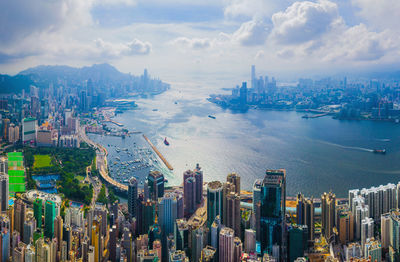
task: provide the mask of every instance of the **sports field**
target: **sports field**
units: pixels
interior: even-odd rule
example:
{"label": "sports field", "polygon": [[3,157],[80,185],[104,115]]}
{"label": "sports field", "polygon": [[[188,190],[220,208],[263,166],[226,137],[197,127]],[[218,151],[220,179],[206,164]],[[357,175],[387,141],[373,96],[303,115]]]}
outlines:
{"label": "sports field", "polygon": [[34,155],[34,168],[40,168],[53,166],[51,162],[51,156],[49,155]]}
{"label": "sports field", "polygon": [[26,191],[25,182],[25,173],[23,156],[22,152],[11,152],[7,154],[8,158],[8,164],[9,186],[9,194],[13,194],[17,192],[24,192]]}

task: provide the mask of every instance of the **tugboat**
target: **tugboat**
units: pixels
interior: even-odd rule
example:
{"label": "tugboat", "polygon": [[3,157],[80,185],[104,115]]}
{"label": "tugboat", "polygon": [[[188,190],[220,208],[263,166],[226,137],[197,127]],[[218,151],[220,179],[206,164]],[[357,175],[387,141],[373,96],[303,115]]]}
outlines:
{"label": "tugboat", "polygon": [[373,153],[378,154],[386,154],[386,149],[375,149],[374,148]]}
{"label": "tugboat", "polygon": [[164,143],[167,147],[168,146],[170,145],[169,142],[168,142],[166,137],[165,136]]}

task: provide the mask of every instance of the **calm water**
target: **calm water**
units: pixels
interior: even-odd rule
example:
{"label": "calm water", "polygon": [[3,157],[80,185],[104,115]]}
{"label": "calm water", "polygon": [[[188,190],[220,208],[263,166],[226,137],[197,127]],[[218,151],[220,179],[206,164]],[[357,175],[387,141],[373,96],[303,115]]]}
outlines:
{"label": "calm water", "polygon": [[[363,121],[340,121],[325,117],[314,119],[303,119],[301,113],[291,112],[251,110],[243,114],[221,109],[205,100],[210,91],[199,87],[186,87],[180,89],[176,88],[156,97],[137,100],[138,109],[125,112],[114,119],[124,124],[127,128],[144,132],[158,148],[175,169],[171,173],[160,163],[154,167],[163,171],[171,184],[180,184],[182,180],[182,173],[189,168],[193,169],[197,162],[202,167],[206,181],[216,180],[225,180],[228,173],[237,171],[241,176],[243,189],[250,189],[255,179],[263,177],[266,169],[286,168],[287,172],[287,187],[288,195],[294,195],[298,192],[302,192],[309,196],[318,196],[325,191],[331,190],[341,197],[346,197],[349,189],[366,187],[400,181],[400,124]],[[109,144],[132,148],[133,142],[145,146],[146,144],[139,134],[124,140],[120,138],[91,136],[105,145]],[[369,151],[374,148],[386,148],[387,155],[374,154]],[[171,146],[165,146],[163,142],[164,137],[168,138]],[[122,154],[112,151],[111,158]],[[143,179],[145,174],[138,174],[139,179]],[[209,114],[216,116],[215,120],[208,117]]]}

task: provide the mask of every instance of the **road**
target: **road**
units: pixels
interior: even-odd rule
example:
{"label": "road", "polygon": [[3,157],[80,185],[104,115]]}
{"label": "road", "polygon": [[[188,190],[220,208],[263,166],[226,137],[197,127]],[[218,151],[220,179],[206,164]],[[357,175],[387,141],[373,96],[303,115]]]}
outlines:
{"label": "road", "polygon": [[101,176],[107,183],[117,188],[122,191],[128,191],[128,186],[122,184],[114,180],[110,177],[108,173],[107,162],[107,156],[108,152],[107,152],[106,148],[105,148],[99,144],[95,143],[89,139],[86,135],[85,131],[85,127],[84,126],[79,128],[79,132],[78,133],[81,140],[92,146],[96,148],[96,168],[98,169]]}

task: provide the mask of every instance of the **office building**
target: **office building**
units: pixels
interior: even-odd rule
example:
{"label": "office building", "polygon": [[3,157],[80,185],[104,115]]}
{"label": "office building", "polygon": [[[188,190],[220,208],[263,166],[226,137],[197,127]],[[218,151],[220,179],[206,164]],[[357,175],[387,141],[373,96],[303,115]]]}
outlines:
{"label": "office building", "polygon": [[219,236],[219,261],[224,262],[233,262],[234,260],[234,233],[233,229],[226,227],[225,227],[221,229]]}
{"label": "office building", "polygon": [[189,246],[189,230],[188,225],[186,219],[178,219],[175,221],[174,234],[174,238],[176,247],[176,251],[177,250],[187,251],[187,250]]}
{"label": "office building", "polygon": [[18,231],[20,234],[22,238],[23,236],[23,227],[25,219],[26,213],[26,206],[24,202],[20,199],[17,199],[15,203],[14,204],[14,230]]}
{"label": "office building", "polygon": [[9,178],[7,174],[5,173],[0,173],[0,211],[2,212],[6,212],[8,208],[9,204]]}
{"label": "office building", "polygon": [[239,237],[235,237],[234,239],[233,246],[233,262],[239,262],[241,261],[241,257],[243,252],[243,245],[241,239]]}
{"label": "office building", "polygon": [[193,170],[194,176],[196,180],[196,204],[199,205],[202,203],[203,199],[203,172],[199,164],[196,164],[196,168]]}
{"label": "office building", "polygon": [[338,221],[336,226],[339,234],[339,240],[341,244],[346,244],[353,241],[354,239],[354,223],[353,216],[352,212],[346,209],[339,209],[341,210],[337,210],[337,221]]}
{"label": "office building", "polygon": [[293,261],[297,258],[303,256],[306,249],[307,249],[308,237],[308,229],[306,225],[293,225],[289,228],[288,233],[288,256],[289,260],[287,261]]}
{"label": "office building", "polygon": [[256,179],[253,185],[253,212],[255,212],[256,208],[256,204],[260,202],[261,200],[261,189],[263,180],[261,179]]}
{"label": "office building", "polygon": [[200,261],[203,262],[216,262],[218,261],[216,257],[217,251],[218,250],[214,247],[210,246],[206,246],[202,251],[201,253],[201,257]]}
{"label": "office building", "polygon": [[24,118],[22,124],[22,139],[23,143],[31,142],[36,140],[36,136],[37,122],[36,118]]}
{"label": "office building", "polygon": [[169,192],[164,195],[164,197],[160,198],[159,197],[158,206],[158,215],[159,223],[161,227],[163,230],[164,236],[165,238],[169,235],[174,233],[174,224],[177,218],[177,201],[175,193]]}
{"label": "office building", "polygon": [[223,207],[222,208],[223,199],[222,201],[223,195],[223,187],[221,182],[217,181],[214,181],[207,184],[207,224],[210,228],[214,220],[217,215],[221,216],[222,215]]}
{"label": "office building", "polygon": [[193,174],[189,171],[186,171],[184,175],[184,213],[185,217],[189,217],[195,212],[197,203],[196,202],[196,178],[190,175]]}
{"label": "office building", "polygon": [[247,229],[245,230],[244,239],[244,249],[246,253],[251,253],[255,252],[256,248],[256,232],[252,229]]}
{"label": "office building", "polygon": [[240,185],[240,178],[239,174],[235,173],[230,173],[232,174],[228,174],[227,178],[227,182],[231,183],[234,187],[234,192],[240,195],[241,186]]}
{"label": "office building", "polygon": [[150,199],[154,200],[152,201],[157,201],[160,196],[161,198],[164,194],[164,178],[163,174],[158,171],[151,171],[148,176],[148,179],[147,177]]}
{"label": "office building", "polygon": [[233,229],[235,233],[235,236],[240,236],[241,232],[241,222],[240,201],[240,196],[239,194],[234,192],[230,192],[226,197],[226,221],[225,225]]}
{"label": "office building", "polygon": [[54,237],[54,221],[56,217],[55,203],[53,201],[47,200],[45,203],[45,218],[44,233],[45,237],[47,237],[51,239]]}
{"label": "office building", "polygon": [[267,170],[262,184],[261,191],[260,221],[260,229],[262,233],[260,237],[261,247],[261,251],[272,255],[274,245],[278,246],[280,250],[277,252],[280,254],[286,241],[285,236],[285,231],[284,222],[286,205],[285,201],[286,197],[286,172],[283,168],[278,170]]}
{"label": "office building", "polygon": [[135,219],[137,215],[137,211],[138,193],[138,185],[137,181],[135,177],[131,177],[129,181],[128,190],[128,211],[131,217],[135,217]]}

